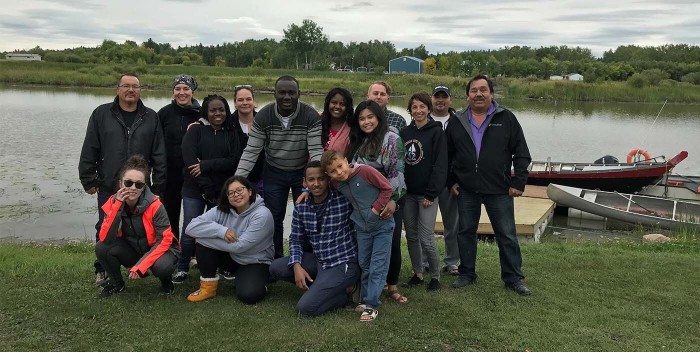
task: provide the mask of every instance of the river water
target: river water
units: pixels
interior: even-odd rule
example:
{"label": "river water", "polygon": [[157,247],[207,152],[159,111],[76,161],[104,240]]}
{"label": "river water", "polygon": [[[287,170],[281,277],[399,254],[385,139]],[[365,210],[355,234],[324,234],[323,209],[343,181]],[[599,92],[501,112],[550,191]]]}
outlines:
{"label": "river water", "polygon": [[[89,116],[96,106],[113,100],[114,89],[93,89],[40,87],[5,87],[0,87],[0,124],[2,131],[0,141],[0,238],[12,238],[22,240],[94,239],[96,215],[96,198],[84,193],[78,179],[77,164]],[[689,151],[689,157],[676,168],[674,172],[686,175],[700,175],[700,109],[700,105],[666,105],[656,119],[663,104],[565,103],[503,100],[499,103],[513,110],[523,127],[533,160],[541,160],[591,162],[604,155],[610,154],[622,160],[630,149],[640,147],[649,151],[654,156],[664,155],[669,158],[683,150]],[[144,91],[142,95],[145,104],[157,111],[171,100],[167,91]],[[405,110],[406,98],[395,97],[390,100],[390,109],[407,116]],[[321,110],[324,97],[303,96],[302,100]],[[273,100],[271,95],[257,95],[258,106],[263,106]],[[452,105],[456,108],[463,107],[467,102],[459,100]],[[199,92],[196,96],[207,94]]]}

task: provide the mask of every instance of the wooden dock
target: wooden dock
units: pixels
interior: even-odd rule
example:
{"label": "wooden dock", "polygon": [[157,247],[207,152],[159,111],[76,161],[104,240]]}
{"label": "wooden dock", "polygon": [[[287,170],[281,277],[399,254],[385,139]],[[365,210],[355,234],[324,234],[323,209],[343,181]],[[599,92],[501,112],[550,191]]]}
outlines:
{"label": "wooden dock", "polygon": [[[515,212],[516,232],[520,240],[539,242],[542,234],[551,222],[554,213],[555,203],[548,199],[545,186],[533,186],[527,185],[523,196],[515,198],[514,203]],[[489,219],[485,209],[482,205],[478,234],[494,234]],[[439,211],[435,228],[436,233],[442,233],[444,229],[440,212]]]}

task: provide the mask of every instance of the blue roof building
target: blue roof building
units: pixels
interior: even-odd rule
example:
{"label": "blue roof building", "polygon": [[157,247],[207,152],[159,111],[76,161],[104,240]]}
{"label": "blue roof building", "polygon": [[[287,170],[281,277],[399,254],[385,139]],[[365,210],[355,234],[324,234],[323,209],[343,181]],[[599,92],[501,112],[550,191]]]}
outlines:
{"label": "blue roof building", "polygon": [[424,60],[415,57],[409,56],[402,56],[389,61],[389,67],[388,71],[390,74],[395,73],[424,73]]}

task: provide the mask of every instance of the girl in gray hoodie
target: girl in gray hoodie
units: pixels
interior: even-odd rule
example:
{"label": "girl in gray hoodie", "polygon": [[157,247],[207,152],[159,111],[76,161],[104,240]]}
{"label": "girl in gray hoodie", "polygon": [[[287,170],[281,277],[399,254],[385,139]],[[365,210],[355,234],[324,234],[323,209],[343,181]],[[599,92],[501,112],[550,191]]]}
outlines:
{"label": "girl in gray hoodie", "polygon": [[267,291],[266,285],[269,273],[269,266],[274,256],[273,235],[274,231],[272,213],[263,205],[263,199],[256,194],[256,187],[245,178],[240,176],[233,176],[226,181],[219,197],[218,206],[191,221],[185,231],[197,241],[195,252],[201,275],[199,289],[188,296],[188,300],[194,302],[201,301],[216,296],[218,281],[217,268],[234,273],[237,298],[245,303],[253,304],[263,299]]}

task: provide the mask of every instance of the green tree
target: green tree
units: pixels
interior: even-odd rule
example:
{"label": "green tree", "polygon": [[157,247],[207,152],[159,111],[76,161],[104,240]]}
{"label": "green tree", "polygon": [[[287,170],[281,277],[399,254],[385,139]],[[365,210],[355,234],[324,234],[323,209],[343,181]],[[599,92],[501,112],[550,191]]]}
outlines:
{"label": "green tree", "polygon": [[309,59],[308,54],[315,49],[320,49],[316,46],[322,45],[328,42],[328,38],[323,32],[323,28],[319,26],[313,21],[308,19],[304,19],[301,26],[292,23],[284,31],[283,29],[284,35],[283,43],[287,46],[289,50],[295,54],[296,69],[299,70],[298,57],[303,54],[305,58],[305,68],[308,68],[309,64]]}

